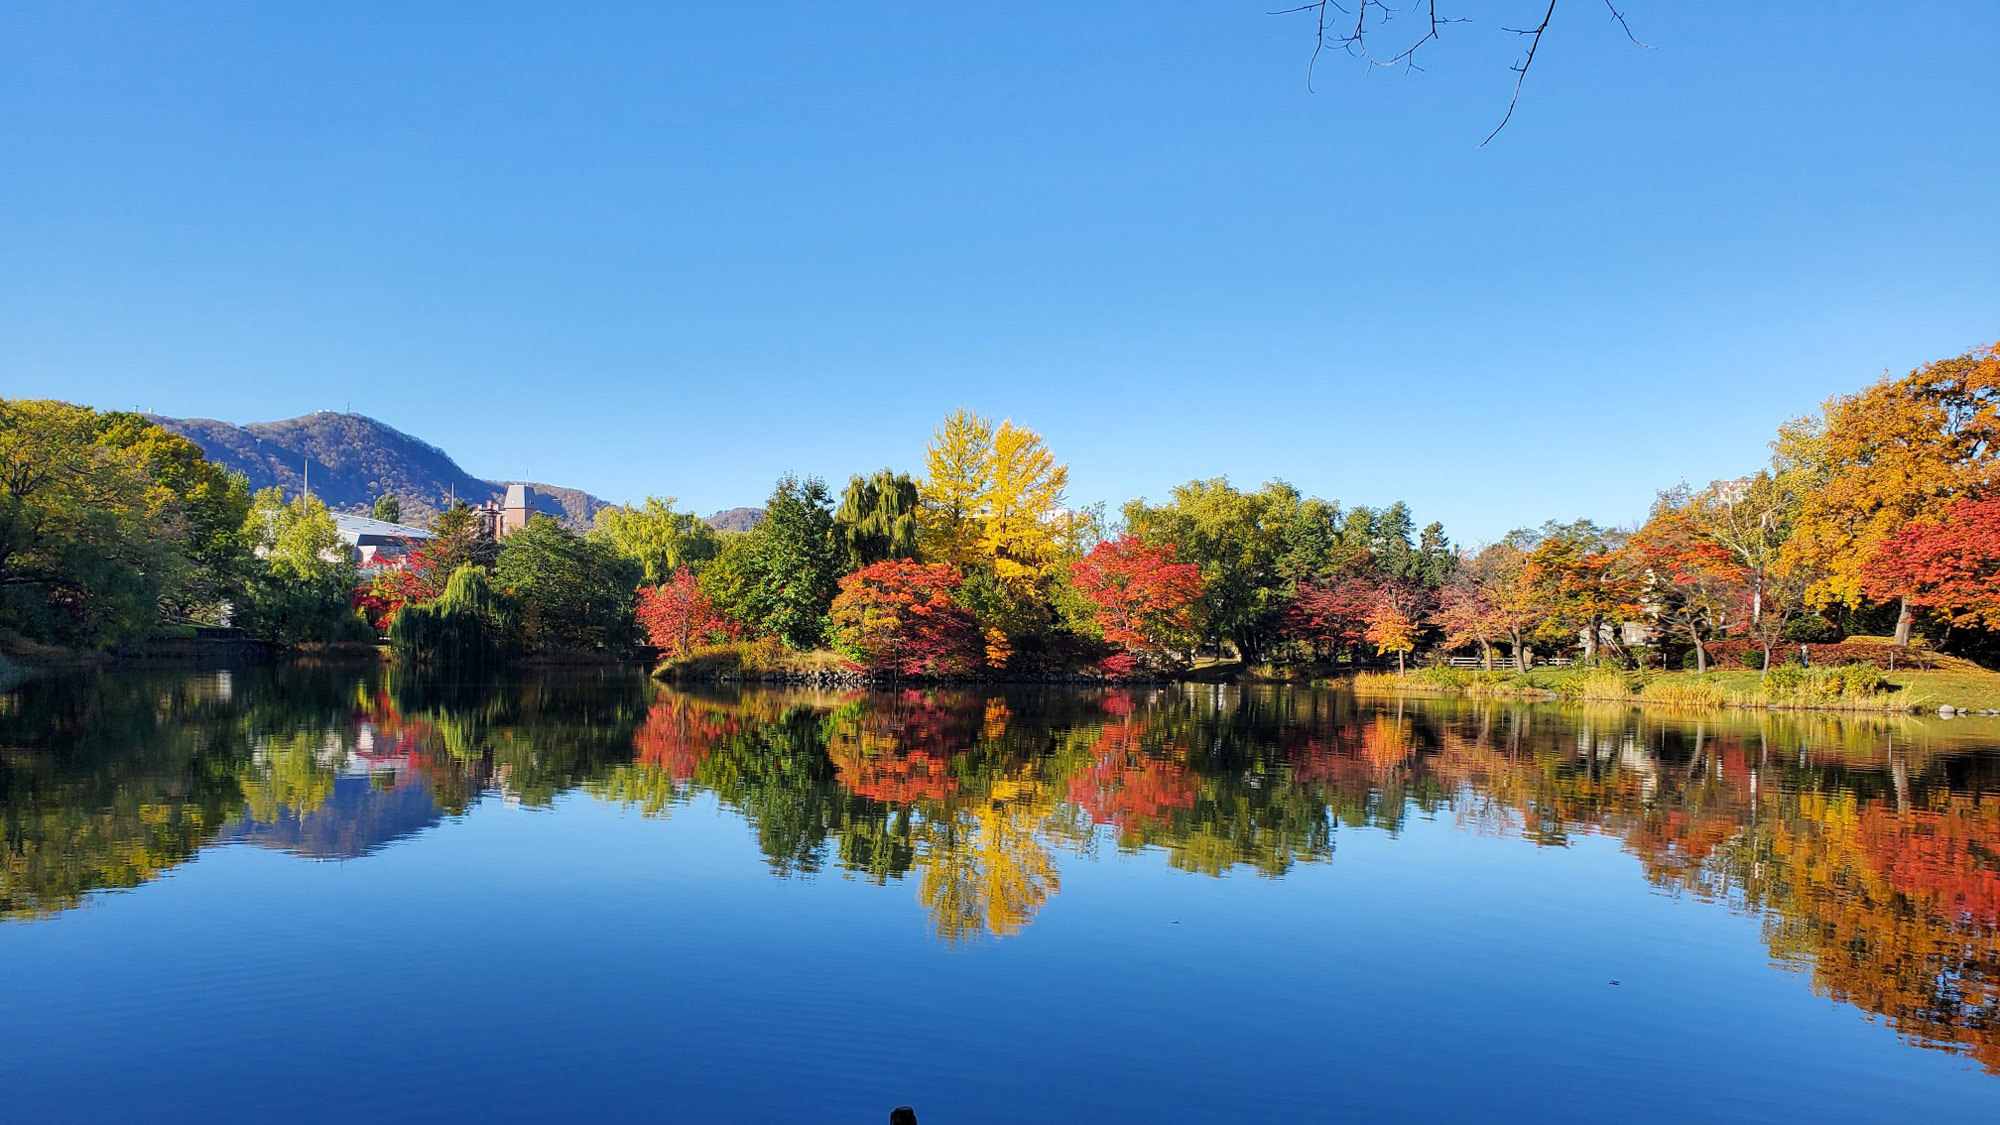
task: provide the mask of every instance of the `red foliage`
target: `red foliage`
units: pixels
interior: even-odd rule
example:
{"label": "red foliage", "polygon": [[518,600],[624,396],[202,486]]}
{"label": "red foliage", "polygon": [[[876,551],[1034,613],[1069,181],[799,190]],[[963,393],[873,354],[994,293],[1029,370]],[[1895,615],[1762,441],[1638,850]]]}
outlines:
{"label": "red foliage", "polygon": [[1868,595],[1884,599],[1907,595],[1911,603],[1947,613],[1956,625],[2000,629],[2000,497],[1985,499],[1961,499],[1949,507],[1941,520],[1912,522],[1878,548],[1863,570],[1863,586]]}
{"label": "red foliage", "polygon": [[957,603],[953,596],[963,579],[949,564],[925,564],[904,560],[890,560],[869,565],[840,579],[840,591],[831,605],[837,646],[867,670],[912,675],[963,675],[979,668],[984,642],[971,612]]}
{"label": "red foliage", "polygon": [[1871,806],[1862,812],[1857,830],[1862,848],[1873,864],[1900,893],[1935,904],[1954,920],[1985,927],[2000,925],[2000,818],[1992,805],[1954,796],[1939,808],[1902,813],[1882,805]]}
{"label": "red foliage", "polygon": [[1129,652],[1120,651],[1111,654],[1096,662],[1100,672],[1112,679],[1126,679],[1136,674],[1138,670],[1138,660]]}
{"label": "red foliage", "polygon": [[700,588],[692,572],[684,566],[677,569],[663,584],[639,589],[635,615],[650,643],[672,657],[682,656],[698,645],[735,639],[739,631],[735,622],[719,612]]}
{"label": "red foliage", "polygon": [[405,605],[433,600],[442,594],[451,574],[445,564],[451,560],[448,545],[434,541],[422,547],[385,561],[368,586],[356,592],[356,604],[379,629],[387,630],[396,615]]}
{"label": "red foliage", "polygon": [[1382,595],[1376,584],[1365,578],[1351,577],[1332,582],[1305,581],[1299,584],[1294,598],[1286,613],[1285,629],[1287,636],[1310,647],[1317,658],[1327,659],[1364,641],[1370,617],[1381,603]]}
{"label": "red foliage", "polygon": [[1106,725],[1099,733],[1092,765],[1069,779],[1067,800],[1092,818],[1095,823],[1113,825],[1123,836],[1164,820],[1172,809],[1194,807],[1199,781],[1184,764],[1147,754],[1140,744],[1146,722],[1129,719]]}
{"label": "red foliage", "polygon": [[1149,545],[1129,535],[1100,543],[1071,570],[1074,585],[1095,607],[1094,619],[1109,642],[1139,654],[1157,657],[1178,639],[1192,631],[1194,609],[1203,589],[1197,565],[1175,562],[1176,548],[1173,544]]}
{"label": "red foliage", "polygon": [[694,775],[697,767],[715,746],[742,728],[740,719],[681,697],[669,697],[654,703],[649,709],[646,720],[634,734],[635,762],[662,770],[677,784],[685,785]]}

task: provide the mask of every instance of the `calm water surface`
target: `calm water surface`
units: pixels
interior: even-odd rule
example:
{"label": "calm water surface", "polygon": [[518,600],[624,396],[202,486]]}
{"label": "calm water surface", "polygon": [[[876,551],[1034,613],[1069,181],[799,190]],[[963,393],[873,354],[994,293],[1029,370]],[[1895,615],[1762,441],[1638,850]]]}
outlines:
{"label": "calm water surface", "polygon": [[1025,1121],[2000,1120],[2000,724],[1763,714],[1678,718],[1629,711],[1389,700],[1293,689],[882,693],[674,692],[623,672],[444,686],[374,672],[266,671],[36,680],[0,697],[0,1121],[560,1119],[881,1122],[894,1104],[915,1103],[925,1124]]}

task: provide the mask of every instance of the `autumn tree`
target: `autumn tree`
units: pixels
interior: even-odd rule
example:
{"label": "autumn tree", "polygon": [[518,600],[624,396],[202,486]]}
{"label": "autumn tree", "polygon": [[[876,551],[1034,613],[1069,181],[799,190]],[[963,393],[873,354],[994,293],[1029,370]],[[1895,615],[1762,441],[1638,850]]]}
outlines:
{"label": "autumn tree", "polygon": [[1067,526],[1060,520],[1068,473],[1067,465],[1057,463],[1038,434],[1005,420],[993,433],[989,492],[984,500],[979,549],[1003,584],[1024,591],[1047,576],[1057,560]]}
{"label": "autumn tree", "polygon": [[1373,579],[1362,577],[1301,580],[1286,610],[1284,633],[1290,640],[1304,645],[1315,660],[1328,661],[1366,641],[1369,616],[1380,601],[1378,584]]}
{"label": "autumn tree", "polygon": [[993,431],[990,420],[963,409],[951,414],[937,430],[926,452],[926,475],[921,487],[920,524],[927,558],[965,569],[980,561],[980,542],[992,478]]}
{"label": "autumn tree", "polygon": [[[433,540],[389,560],[376,570],[360,597],[360,606],[380,630],[389,628],[398,614],[407,606],[435,599],[440,596],[456,567],[447,570],[446,562],[455,555],[449,544]],[[468,566],[472,564],[461,562],[457,566]]]}
{"label": "autumn tree", "polygon": [[917,558],[921,509],[917,484],[907,475],[883,469],[868,477],[853,476],[833,517],[837,535],[846,551],[848,568],[854,571],[880,561]]}
{"label": "autumn tree", "polygon": [[1862,591],[1874,597],[1905,596],[1911,604],[1944,614],[1952,625],[2000,630],[2000,496],[1978,499],[1960,499],[1945,509],[1939,518],[1913,521],[1888,538],[1862,571]]}
{"label": "autumn tree", "polygon": [[735,625],[718,610],[690,569],[683,565],[670,574],[665,582],[639,588],[635,617],[648,642],[670,657],[680,658],[698,645],[730,639],[737,631]]}
{"label": "autumn tree", "polygon": [[1199,566],[1176,561],[1176,548],[1170,543],[1155,546],[1128,535],[1099,544],[1071,568],[1071,582],[1095,607],[1094,621],[1107,641],[1156,662],[1172,651],[1187,651],[1195,639],[1195,612],[1202,591]]}
{"label": "autumn tree", "polygon": [[1525,672],[1533,666],[1533,639],[1544,632],[1547,622],[1545,607],[1532,586],[1527,553],[1519,544],[1523,536],[1519,533],[1461,558],[1451,581],[1440,594],[1440,607],[1436,620],[1445,633],[1447,647],[1462,647],[1471,642],[1479,645],[1487,667],[1491,668],[1493,643],[1508,643],[1515,670]]}
{"label": "autumn tree", "polygon": [[1072,530],[1063,505],[1068,467],[1055,461],[1039,434],[1006,420],[996,428],[986,418],[961,410],[950,416],[935,434],[926,456],[927,476],[922,486],[921,527],[926,557],[965,569],[986,566],[1003,586],[1021,596],[1050,574]]}
{"label": "autumn tree", "polygon": [[960,675],[976,670],[982,643],[974,616],[953,597],[964,579],[947,563],[924,564],[905,560],[889,560],[872,564],[842,578],[831,608],[835,647],[871,671],[918,675]]}
{"label": "autumn tree", "polygon": [[1707,642],[1744,629],[1749,621],[1748,573],[1731,552],[1705,532],[1684,488],[1663,493],[1647,523],[1633,536],[1633,545],[1646,567],[1648,578],[1646,601],[1662,624],[1671,631],[1683,634],[1693,647],[1699,673],[1708,671]]}
{"label": "autumn tree", "polygon": [[[1802,482],[1802,498],[1794,530],[1783,550],[1783,567],[1808,577],[1807,598],[1817,608],[1838,603],[1858,608],[1869,595],[1865,576],[1882,546],[1910,523],[1936,520],[1954,500],[2000,486],[2000,345],[1925,365],[1901,379],[1886,379],[1860,392],[1828,401],[1819,416],[1786,426],[1776,444],[1779,463]],[[1908,644],[1912,620],[1912,591],[1877,585],[1880,596],[1901,603],[1895,633],[1897,644]]]}
{"label": "autumn tree", "polygon": [[1594,659],[1608,627],[1637,611],[1640,577],[1628,563],[1628,557],[1621,549],[1623,536],[1603,529],[1587,519],[1568,524],[1548,523],[1538,532],[1538,540],[1526,555],[1522,577],[1544,623],[1544,632],[1580,638],[1585,660]]}
{"label": "autumn tree", "polygon": [[590,535],[639,567],[642,582],[648,585],[660,584],[680,568],[697,566],[719,552],[719,534],[692,512],[675,510],[673,497],[649,497],[636,507],[607,506],[596,513]]}
{"label": "autumn tree", "polygon": [[1418,622],[1415,617],[1404,609],[1393,596],[1383,596],[1369,612],[1364,638],[1379,651],[1396,653],[1399,674],[1406,671],[1406,655],[1415,648]]}

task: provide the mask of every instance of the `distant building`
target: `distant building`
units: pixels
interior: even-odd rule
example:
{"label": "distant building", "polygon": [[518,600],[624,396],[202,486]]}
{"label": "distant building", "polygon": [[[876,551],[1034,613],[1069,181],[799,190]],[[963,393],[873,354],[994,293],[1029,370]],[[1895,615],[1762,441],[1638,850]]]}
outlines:
{"label": "distant building", "polygon": [[532,512],[531,503],[533,496],[532,488],[524,484],[509,484],[507,489],[500,517],[498,537],[503,537],[511,532],[525,527]]}
{"label": "distant building", "polygon": [[371,574],[403,555],[420,547],[434,536],[431,532],[421,528],[374,519],[370,517],[333,512],[332,516],[341,537],[350,547],[363,574]]}
{"label": "distant building", "polygon": [[487,500],[474,509],[479,534],[497,540],[526,526],[529,518],[538,512],[534,506],[535,494],[531,486],[523,484],[508,484],[503,501]]}

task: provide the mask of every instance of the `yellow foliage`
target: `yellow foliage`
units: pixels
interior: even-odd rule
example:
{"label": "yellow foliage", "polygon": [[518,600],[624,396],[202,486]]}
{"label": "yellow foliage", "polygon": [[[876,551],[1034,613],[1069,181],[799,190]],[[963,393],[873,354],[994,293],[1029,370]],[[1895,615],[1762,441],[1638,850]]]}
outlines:
{"label": "yellow foliage", "polygon": [[1039,435],[1005,420],[994,433],[990,464],[990,489],[985,499],[980,551],[1004,583],[1023,585],[1041,579],[1058,558],[1060,525],[1057,521],[1067,482],[1067,466],[1056,463]]}
{"label": "yellow foliage", "polygon": [[1814,576],[1806,595],[1814,606],[1861,603],[1863,571],[1880,545],[1912,520],[1938,517],[1952,500],[2000,482],[2000,345],[1929,364],[1898,380],[1884,380],[1860,392],[1827,401],[1820,418],[1801,420],[1782,429],[1776,447],[1779,466],[1803,478],[1805,502],[1781,562],[1790,572]]}
{"label": "yellow foliage", "polygon": [[1060,518],[1068,467],[1055,462],[1039,434],[1004,420],[996,429],[987,418],[960,409],[938,428],[926,453],[926,478],[922,485],[922,541],[926,557],[962,568],[985,564],[1008,587],[1021,590],[1046,576],[1057,560],[1071,526]]}
{"label": "yellow foliage", "polygon": [[990,492],[994,436],[990,420],[962,409],[950,415],[935,433],[926,453],[926,478],[921,485],[920,538],[926,558],[964,568],[979,560],[980,527]]}

